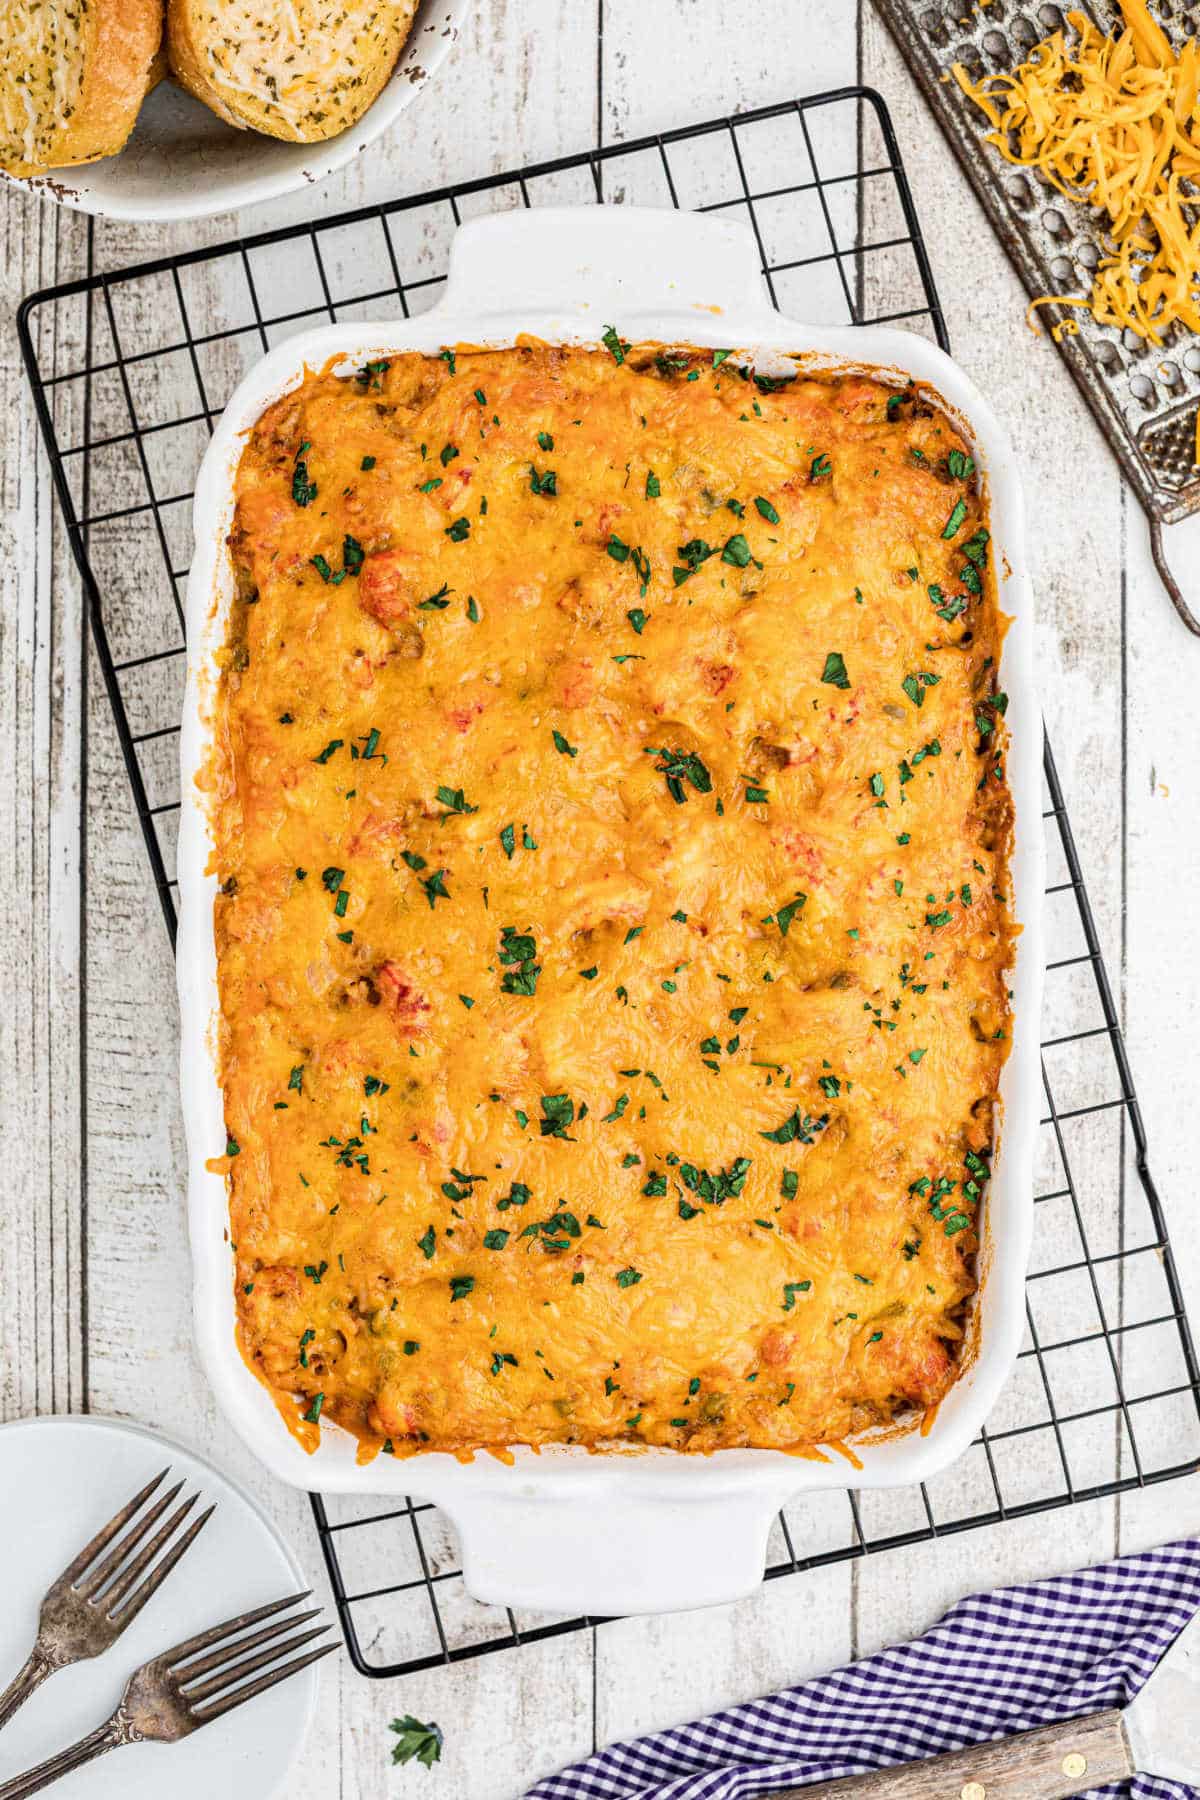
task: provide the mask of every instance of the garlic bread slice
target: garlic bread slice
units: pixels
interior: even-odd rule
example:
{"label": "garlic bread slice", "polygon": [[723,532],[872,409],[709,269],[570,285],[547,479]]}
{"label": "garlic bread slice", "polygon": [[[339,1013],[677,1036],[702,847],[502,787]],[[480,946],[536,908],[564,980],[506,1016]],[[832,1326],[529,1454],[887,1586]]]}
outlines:
{"label": "garlic bread slice", "polygon": [[5,0],[0,37],[0,169],[23,178],[49,169],[91,162],[119,151],[130,135],[151,79],[151,66],[163,38],[164,0]]}
{"label": "garlic bread slice", "polygon": [[417,0],[168,0],[168,36],[171,65],[176,80],[231,125],[298,142],[318,142],[337,135],[362,117],[392,72],[412,24]]}

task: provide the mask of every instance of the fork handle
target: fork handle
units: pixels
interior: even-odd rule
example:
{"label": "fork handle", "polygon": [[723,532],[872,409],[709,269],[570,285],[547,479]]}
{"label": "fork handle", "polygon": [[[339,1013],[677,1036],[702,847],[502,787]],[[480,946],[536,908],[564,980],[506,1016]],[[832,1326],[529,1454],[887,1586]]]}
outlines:
{"label": "fork handle", "polygon": [[26,1772],[0,1784],[0,1800],[23,1800],[49,1786],[64,1776],[110,1750],[137,1740],[137,1733],[131,1734],[120,1708],[116,1714],[81,1740]]}
{"label": "fork handle", "polygon": [[0,1730],[54,1670],[56,1666],[36,1644],[24,1666],[0,1696]]}

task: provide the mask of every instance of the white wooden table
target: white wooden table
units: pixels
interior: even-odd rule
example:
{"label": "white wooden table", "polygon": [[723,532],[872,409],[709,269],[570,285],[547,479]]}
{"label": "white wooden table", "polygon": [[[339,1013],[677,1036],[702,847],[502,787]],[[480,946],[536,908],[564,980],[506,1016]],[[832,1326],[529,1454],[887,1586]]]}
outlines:
{"label": "white wooden table", "polygon": [[[1200,880],[1200,646],[1177,623],[1151,569],[1143,518],[1047,340],[1029,336],[1016,280],[866,0],[479,0],[475,23],[386,143],[325,187],[244,215],[171,228],[97,224],[92,253],[100,268],[672,126],[862,79],[882,90],[893,112],[959,358],[992,395],[1026,459],[1044,703],[1138,1080],[1157,1174],[1195,1316],[1200,1320],[1200,1234],[1194,1210],[1200,968],[1195,931]],[[5,1175],[0,1236],[0,1417],[83,1409],[132,1416],[191,1442],[242,1479],[283,1526],[322,1590],[325,1582],[306,1501],[273,1485],[218,1417],[191,1350],[172,967],[97,668],[81,631],[79,590],[55,513],[11,322],[23,293],[87,270],[87,221],[5,190],[0,372],[0,835],[5,883],[0,1041]],[[1191,1480],[776,1582],[739,1606],[707,1614],[630,1621],[392,1683],[366,1683],[345,1664],[326,1669],[318,1722],[288,1788],[295,1800],[424,1793],[510,1800],[539,1774],[607,1742],[765,1691],[925,1628],[948,1602],[975,1587],[1043,1574],[1200,1529],[1200,1485]],[[447,1738],[436,1772],[390,1768],[388,1721],[404,1711],[441,1723]]]}

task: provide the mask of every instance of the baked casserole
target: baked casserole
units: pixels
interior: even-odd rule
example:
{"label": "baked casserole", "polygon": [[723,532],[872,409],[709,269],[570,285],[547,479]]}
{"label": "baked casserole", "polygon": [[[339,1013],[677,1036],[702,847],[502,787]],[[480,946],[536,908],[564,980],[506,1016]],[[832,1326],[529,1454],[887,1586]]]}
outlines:
{"label": "baked casserole", "polygon": [[761,373],[732,353],[626,344],[610,329],[603,347],[409,353],[307,378],[260,419],[241,454],[230,548],[237,587],[219,679],[212,788],[222,1078],[240,1347],[306,1443],[332,1418],[374,1451],[636,1442],[692,1450],[747,1446],[802,1451],[934,1409],[958,1374],[1008,1035],[1010,805],[986,496],[967,443],[932,394],[854,373]]}

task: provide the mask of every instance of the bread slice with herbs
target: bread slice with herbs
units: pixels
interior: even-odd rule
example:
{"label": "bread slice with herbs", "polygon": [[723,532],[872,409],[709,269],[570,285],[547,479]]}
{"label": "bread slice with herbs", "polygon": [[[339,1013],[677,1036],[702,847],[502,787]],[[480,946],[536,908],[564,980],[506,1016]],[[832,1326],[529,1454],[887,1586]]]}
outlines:
{"label": "bread slice with herbs", "polygon": [[5,0],[0,28],[0,169],[23,178],[57,168],[91,162],[119,151],[128,139],[151,80],[151,66],[163,40],[164,0]]}
{"label": "bread slice with herbs", "polygon": [[230,124],[290,141],[315,142],[331,138],[355,123],[369,107],[393,71],[412,24],[417,0],[168,0],[168,39],[171,64],[176,80]]}

